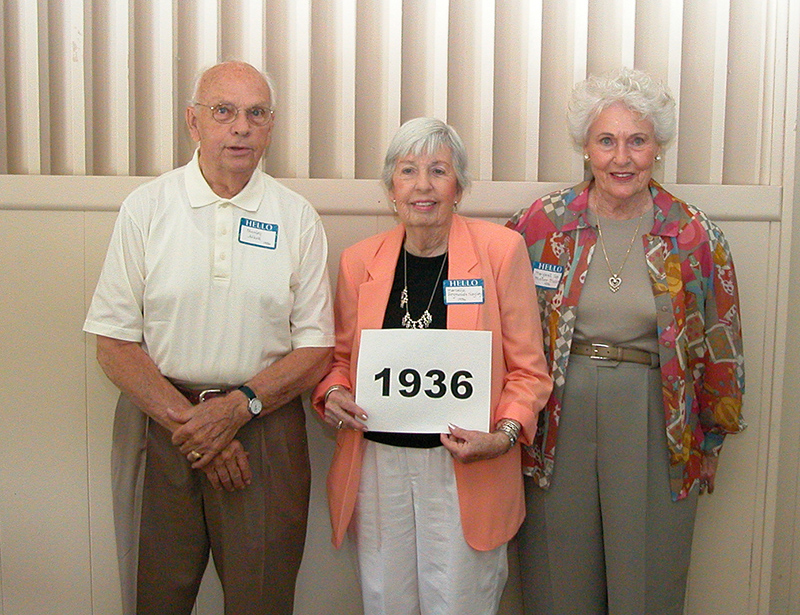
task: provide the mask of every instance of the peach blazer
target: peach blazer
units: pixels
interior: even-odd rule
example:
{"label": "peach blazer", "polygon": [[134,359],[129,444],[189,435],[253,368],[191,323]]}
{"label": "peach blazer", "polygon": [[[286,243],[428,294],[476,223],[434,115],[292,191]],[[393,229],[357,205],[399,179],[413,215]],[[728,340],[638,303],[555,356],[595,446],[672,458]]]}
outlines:
{"label": "peach blazer", "polygon": [[[532,272],[522,236],[496,224],[454,215],[448,241],[449,258],[448,279],[480,279],[484,280],[485,300],[483,304],[452,304],[447,307],[447,329],[492,330],[492,372],[491,403],[494,424],[502,418],[516,419],[524,428],[520,439],[530,444],[535,432],[538,413],[549,397],[552,386],[542,348],[542,335]],[[404,236],[403,224],[367,239],[345,250],[341,257],[335,305],[336,347],[331,370],[315,389],[312,398],[316,410],[322,416],[324,393],[335,383],[353,389],[361,330],[381,328]],[[494,459],[466,464],[454,463],[465,540],[476,550],[490,550],[509,541],[516,533],[525,515],[520,446],[515,446],[512,451]],[[339,432],[327,483],[334,546],[341,545],[352,517],[359,488],[363,441],[361,432],[344,429]]]}

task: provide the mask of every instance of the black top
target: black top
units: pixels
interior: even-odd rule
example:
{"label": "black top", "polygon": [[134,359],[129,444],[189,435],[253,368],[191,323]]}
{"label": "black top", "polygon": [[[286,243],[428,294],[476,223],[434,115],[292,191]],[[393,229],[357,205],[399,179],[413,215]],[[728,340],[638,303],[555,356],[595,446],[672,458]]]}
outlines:
{"label": "black top", "polygon": [[[430,313],[432,317],[430,329],[447,329],[447,314],[442,281],[447,279],[447,263],[440,279],[438,278],[447,254],[433,257],[418,257],[406,252],[403,247],[400,253],[390,294],[384,317],[383,328],[403,328],[402,319],[407,311],[399,306],[401,293],[405,285],[404,276],[404,255],[407,259],[408,307],[410,317],[415,320],[419,320],[431,300]],[[429,434],[385,432],[369,431],[363,436],[369,440],[389,445],[419,448],[432,448],[441,445],[439,433]]]}

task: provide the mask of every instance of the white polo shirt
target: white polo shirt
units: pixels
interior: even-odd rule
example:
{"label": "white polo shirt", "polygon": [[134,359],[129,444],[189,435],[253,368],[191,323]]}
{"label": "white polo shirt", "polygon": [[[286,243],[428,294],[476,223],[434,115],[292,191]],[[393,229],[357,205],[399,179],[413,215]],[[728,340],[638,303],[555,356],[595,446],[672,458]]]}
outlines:
{"label": "white polo shirt", "polygon": [[101,274],[84,326],[84,331],[126,341],[139,342],[165,376],[185,383],[235,385],[246,381],[294,349],[302,347],[333,347],[334,341],[331,293],[327,269],[327,242],[321,220],[308,201],[257,169],[241,193],[228,200],[218,197],[202,177],[196,152],[192,162],[136,189],[123,201]]}

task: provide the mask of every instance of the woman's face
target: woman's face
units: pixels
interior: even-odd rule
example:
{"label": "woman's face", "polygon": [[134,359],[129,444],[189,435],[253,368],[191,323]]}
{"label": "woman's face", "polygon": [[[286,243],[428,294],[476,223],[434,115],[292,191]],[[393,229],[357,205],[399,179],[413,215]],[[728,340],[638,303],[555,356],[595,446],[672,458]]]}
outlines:
{"label": "woman's face", "polygon": [[594,188],[608,205],[622,205],[644,194],[648,187],[656,157],[661,151],[656,139],[652,122],[620,103],[616,103],[603,110],[590,126],[584,152],[588,154],[590,167],[595,180]]}
{"label": "woman's face", "polygon": [[418,156],[410,154],[397,160],[392,177],[392,188],[388,194],[395,202],[398,216],[406,228],[415,227],[435,229],[448,228],[452,218],[454,206],[461,195],[449,148],[443,146],[433,154],[422,153]]}

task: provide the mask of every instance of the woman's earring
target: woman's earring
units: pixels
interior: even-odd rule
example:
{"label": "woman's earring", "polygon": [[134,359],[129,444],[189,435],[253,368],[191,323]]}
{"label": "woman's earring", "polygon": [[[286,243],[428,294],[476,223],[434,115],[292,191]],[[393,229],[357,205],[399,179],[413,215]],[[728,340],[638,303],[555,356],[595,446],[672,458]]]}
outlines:
{"label": "woman's earring", "polygon": [[660,162],[662,159],[661,155],[659,154],[658,153],[655,157],[655,161],[658,162]]}
{"label": "woman's earring", "polygon": [[392,199],[392,208],[394,213],[397,213],[396,199]]}
{"label": "woman's earring", "polygon": [[458,200],[454,201],[453,209],[454,213],[457,209],[458,205]]}
{"label": "woman's earring", "polygon": [[586,162],[589,162],[590,158],[588,153],[585,153],[583,157]]}

